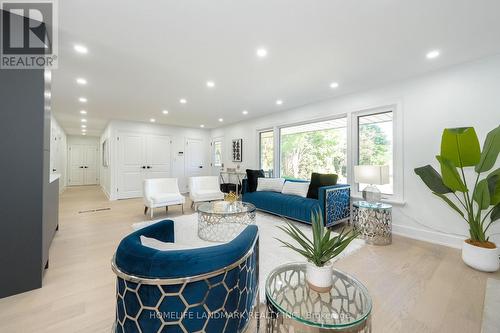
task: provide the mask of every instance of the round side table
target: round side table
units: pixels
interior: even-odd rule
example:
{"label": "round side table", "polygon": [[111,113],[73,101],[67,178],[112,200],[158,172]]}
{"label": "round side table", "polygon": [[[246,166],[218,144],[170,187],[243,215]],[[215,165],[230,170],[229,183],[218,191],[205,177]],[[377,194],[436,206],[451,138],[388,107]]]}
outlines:
{"label": "round side table", "polygon": [[358,201],[353,203],[353,215],[354,229],[360,232],[361,237],[369,244],[378,245],[388,245],[392,243],[392,206],[384,203],[371,203],[364,201]]}

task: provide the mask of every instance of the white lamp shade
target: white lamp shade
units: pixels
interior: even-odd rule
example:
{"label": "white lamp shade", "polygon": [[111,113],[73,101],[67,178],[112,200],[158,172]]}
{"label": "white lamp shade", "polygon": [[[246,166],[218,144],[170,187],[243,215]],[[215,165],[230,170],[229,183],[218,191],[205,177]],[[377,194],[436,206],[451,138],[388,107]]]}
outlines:
{"label": "white lamp shade", "polygon": [[383,185],[389,183],[389,166],[387,165],[381,166],[363,165],[354,166],[354,179],[356,183],[372,184],[377,185]]}

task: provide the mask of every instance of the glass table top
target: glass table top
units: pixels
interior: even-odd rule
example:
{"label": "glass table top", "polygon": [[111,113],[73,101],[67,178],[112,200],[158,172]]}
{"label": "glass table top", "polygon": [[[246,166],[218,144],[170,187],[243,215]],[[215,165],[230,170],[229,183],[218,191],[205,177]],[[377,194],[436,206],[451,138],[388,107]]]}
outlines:
{"label": "glass table top", "polygon": [[330,292],[318,293],[309,288],[306,281],[306,263],[291,263],[279,267],[270,274],[266,281],[266,299],[281,313],[307,325],[322,328],[344,328],[356,325],[364,320],[370,315],[372,307],[372,301],[365,286],[356,279],[341,271],[334,269],[333,276],[333,286]]}
{"label": "glass table top", "polygon": [[215,201],[217,202],[204,203],[198,206],[198,211],[202,213],[209,214],[219,214],[226,215],[255,212],[256,208],[253,204],[238,201],[233,202],[223,201]]}
{"label": "glass table top", "polygon": [[378,209],[389,209],[393,207],[389,204],[379,202],[375,203],[373,203],[365,201],[355,201],[354,203],[353,201],[353,206],[361,208]]}

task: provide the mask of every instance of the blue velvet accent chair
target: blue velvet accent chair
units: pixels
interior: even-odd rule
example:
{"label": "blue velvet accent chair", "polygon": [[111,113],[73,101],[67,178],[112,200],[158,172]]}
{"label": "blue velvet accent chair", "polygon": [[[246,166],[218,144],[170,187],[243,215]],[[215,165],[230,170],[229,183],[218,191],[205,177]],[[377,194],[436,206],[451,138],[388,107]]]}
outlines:
{"label": "blue velvet accent chair", "polygon": [[[262,191],[248,192],[248,187],[247,178],[242,181],[242,201],[254,204],[259,210],[302,222],[311,224],[311,217],[314,212],[319,212],[322,216],[326,226],[330,227],[349,220],[350,218],[350,185],[344,184],[339,184],[331,186],[326,186],[318,188],[318,199],[305,198],[299,196],[267,191]],[[287,179],[286,182],[304,182],[304,180]]]}
{"label": "blue velvet accent chair", "polygon": [[140,236],[155,238],[164,242],[174,242],[174,223],[170,220],[165,220],[139,230],[125,237],[119,245],[112,262],[112,268],[117,276],[116,295],[116,319],[113,332],[120,333],[201,332],[214,333],[238,333],[246,330],[258,296],[258,229],[255,225],[248,226],[233,240],[225,244],[196,249],[162,251],[142,246]]}

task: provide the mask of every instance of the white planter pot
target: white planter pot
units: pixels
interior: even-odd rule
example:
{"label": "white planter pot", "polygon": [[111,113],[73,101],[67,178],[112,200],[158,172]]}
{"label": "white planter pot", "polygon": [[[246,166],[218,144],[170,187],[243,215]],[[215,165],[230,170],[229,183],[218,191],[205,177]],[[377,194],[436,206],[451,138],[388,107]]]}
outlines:
{"label": "white planter pot", "polygon": [[332,264],[328,264],[322,267],[318,267],[312,263],[308,263],[306,270],[306,279],[311,289],[312,289],[318,292],[329,292],[332,287],[333,281],[333,268]]}
{"label": "white planter pot", "polygon": [[469,266],[477,270],[487,272],[494,272],[499,270],[500,263],[499,256],[500,252],[498,247],[492,249],[484,248],[472,245],[464,241],[462,248],[462,258],[465,263]]}

